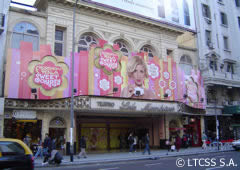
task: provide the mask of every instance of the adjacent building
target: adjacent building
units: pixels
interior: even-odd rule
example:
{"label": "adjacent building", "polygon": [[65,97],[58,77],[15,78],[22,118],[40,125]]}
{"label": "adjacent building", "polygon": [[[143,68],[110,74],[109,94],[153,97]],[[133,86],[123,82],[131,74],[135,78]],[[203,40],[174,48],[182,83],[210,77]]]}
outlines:
{"label": "adjacent building", "polygon": [[212,1],[204,0],[198,0],[200,1],[195,1],[197,33],[199,57],[199,66],[203,76],[206,93],[207,101],[205,123],[206,133],[213,141],[218,135],[220,140],[233,139],[239,139],[239,104],[240,95],[239,91],[240,83],[239,51],[240,35],[239,19],[240,13],[240,0],[216,0]]}

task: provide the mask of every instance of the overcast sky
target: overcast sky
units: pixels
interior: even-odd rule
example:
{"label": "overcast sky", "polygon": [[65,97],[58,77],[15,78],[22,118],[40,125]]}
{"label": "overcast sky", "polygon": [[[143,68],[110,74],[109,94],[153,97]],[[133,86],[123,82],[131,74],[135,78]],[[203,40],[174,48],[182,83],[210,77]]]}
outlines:
{"label": "overcast sky", "polygon": [[33,6],[33,5],[36,0],[12,0],[12,2],[15,2],[29,5]]}

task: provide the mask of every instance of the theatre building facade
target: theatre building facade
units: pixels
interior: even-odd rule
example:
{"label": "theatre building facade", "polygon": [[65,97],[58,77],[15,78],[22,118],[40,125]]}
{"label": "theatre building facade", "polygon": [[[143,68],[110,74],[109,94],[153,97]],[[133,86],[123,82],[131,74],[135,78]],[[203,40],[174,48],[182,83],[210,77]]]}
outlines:
{"label": "theatre building facade", "polygon": [[[70,114],[72,71],[74,76],[74,140],[78,151],[79,140],[82,135],[87,137],[87,150],[106,150],[124,148],[128,147],[127,137],[131,132],[138,137],[138,146],[140,150],[143,146],[143,138],[148,132],[150,136],[150,147],[165,147],[165,140],[178,135],[181,137],[185,134],[189,136],[192,146],[201,146],[201,135],[204,128],[203,119],[205,112],[205,94],[202,77],[197,67],[197,61],[193,48],[180,47],[175,39],[186,31],[193,31],[194,15],[181,16],[179,11],[179,20],[170,21],[161,19],[148,18],[137,13],[122,10],[115,4],[106,4],[96,1],[81,1],[76,5],[74,57],[72,54],[73,14],[75,3],[69,0],[51,1],[38,0],[35,5],[38,10],[34,12],[28,12],[14,8],[10,9],[9,16],[5,70],[4,136],[22,139],[27,135],[31,137],[33,144],[39,137],[44,139],[45,133],[49,133],[51,137],[57,139],[57,147],[68,146],[70,138]],[[134,94],[130,96],[122,96],[124,89],[134,85],[134,78],[128,75],[128,64],[137,55],[146,65],[146,76],[141,87],[134,89]],[[153,97],[144,97],[148,90],[152,93]],[[188,6],[192,6],[192,1],[188,1]],[[127,5],[132,5],[125,1],[121,1]],[[74,58],[74,69],[71,67]],[[189,7],[190,15],[193,9]],[[144,8],[138,4],[137,8]]]}

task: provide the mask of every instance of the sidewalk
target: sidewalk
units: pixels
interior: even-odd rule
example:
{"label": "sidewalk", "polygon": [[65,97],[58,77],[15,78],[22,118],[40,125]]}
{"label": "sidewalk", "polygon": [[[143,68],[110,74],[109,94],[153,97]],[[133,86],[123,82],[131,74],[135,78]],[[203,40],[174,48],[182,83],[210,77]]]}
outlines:
{"label": "sidewalk", "polygon": [[[101,163],[105,162],[126,161],[136,160],[153,159],[157,159],[163,157],[170,157],[188,155],[201,154],[213,152],[219,152],[230,151],[235,150],[231,147],[223,148],[219,150],[215,147],[214,148],[208,147],[208,148],[204,150],[200,147],[195,147],[193,148],[181,148],[179,152],[173,151],[175,152],[169,152],[165,149],[157,150],[151,150],[151,155],[148,155],[146,152],[144,156],[140,150],[134,153],[124,152],[117,152],[97,153],[91,153],[87,154],[88,158],[82,158],[78,159],[76,154],[75,156],[74,154],[74,161],[70,163],[70,156],[63,156],[63,160],[60,166],[65,166],[81,164]],[[43,161],[41,158],[37,158],[35,161],[35,167],[46,167],[50,165],[41,166]]]}

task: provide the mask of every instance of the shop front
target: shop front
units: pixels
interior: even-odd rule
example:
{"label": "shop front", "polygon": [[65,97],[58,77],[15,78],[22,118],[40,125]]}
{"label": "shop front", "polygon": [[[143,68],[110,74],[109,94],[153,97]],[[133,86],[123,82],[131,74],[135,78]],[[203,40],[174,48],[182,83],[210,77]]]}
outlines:
{"label": "shop front", "polygon": [[4,126],[4,137],[10,138],[14,138],[22,140],[27,136],[31,139],[31,143],[37,142],[38,137],[41,138],[42,120],[38,120],[37,117],[36,111],[24,110],[13,110],[13,111],[6,114],[5,113]]}

